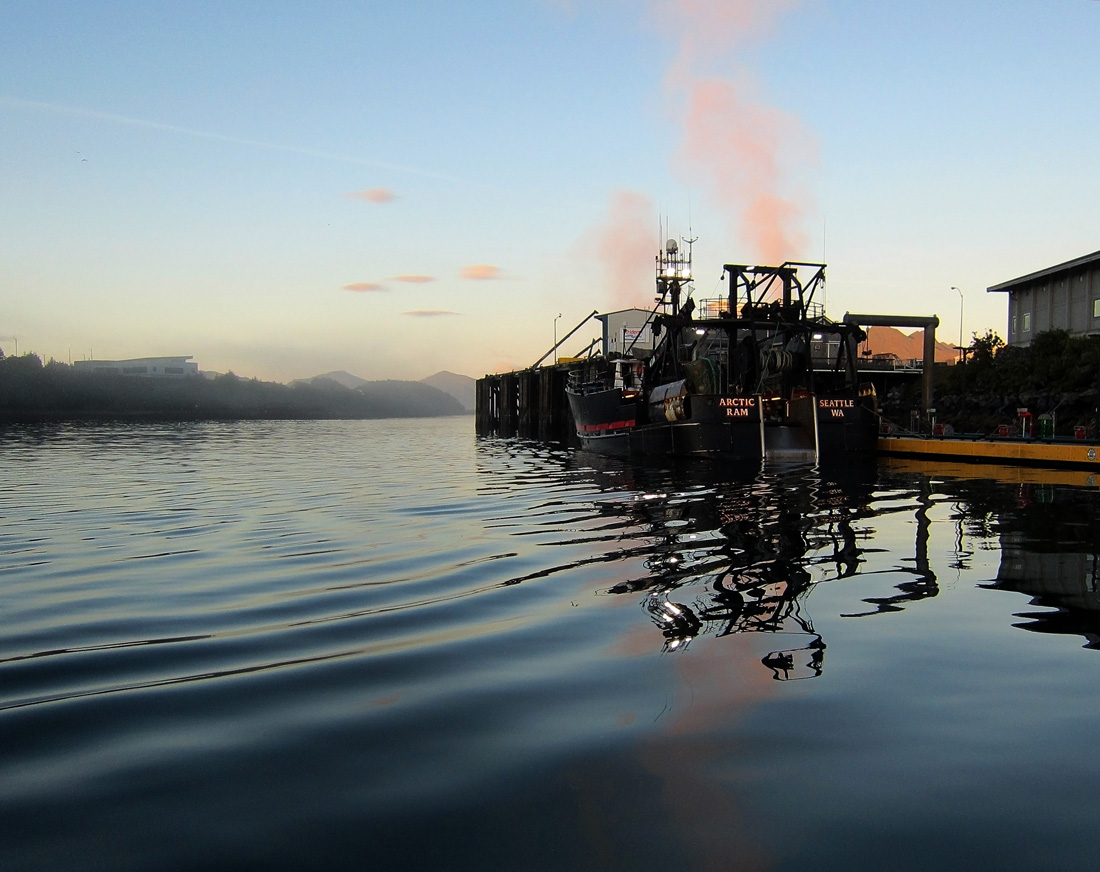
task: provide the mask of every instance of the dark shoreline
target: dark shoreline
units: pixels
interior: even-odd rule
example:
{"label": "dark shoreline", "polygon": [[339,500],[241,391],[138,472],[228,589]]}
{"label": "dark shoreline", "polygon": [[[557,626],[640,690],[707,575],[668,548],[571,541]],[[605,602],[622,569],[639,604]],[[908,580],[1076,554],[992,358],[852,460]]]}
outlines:
{"label": "dark shoreline", "polygon": [[156,423],[249,420],[345,420],[438,417],[470,414],[455,397],[420,381],[372,381],[350,389],[328,378],[289,385],[242,378],[231,373],[210,378],[198,375],[178,377],[156,377],[77,372],[73,367],[52,361],[44,365],[36,355],[0,359],[0,425],[127,422]]}

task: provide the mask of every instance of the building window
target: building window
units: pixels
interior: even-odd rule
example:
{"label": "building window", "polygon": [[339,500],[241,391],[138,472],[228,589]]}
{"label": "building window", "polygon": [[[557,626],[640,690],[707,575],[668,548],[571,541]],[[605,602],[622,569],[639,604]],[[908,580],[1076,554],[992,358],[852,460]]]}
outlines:
{"label": "building window", "polygon": [[1100,318],[1100,299],[1094,299],[1093,304],[1093,318]]}
{"label": "building window", "polygon": [[1011,332],[1012,336],[1015,336],[1017,332],[1017,317],[1015,313],[1011,316]]}
{"label": "building window", "polygon": [[1022,332],[1026,333],[1030,332],[1031,326],[1031,320],[1030,313],[1023,313],[1023,321]]}

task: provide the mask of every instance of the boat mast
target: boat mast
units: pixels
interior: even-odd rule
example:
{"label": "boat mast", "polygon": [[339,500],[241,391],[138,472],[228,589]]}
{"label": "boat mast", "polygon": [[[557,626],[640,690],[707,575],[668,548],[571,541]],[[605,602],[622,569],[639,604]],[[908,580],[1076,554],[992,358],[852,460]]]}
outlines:
{"label": "boat mast", "polygon": [[657,255],[657,277],[658,302],[668,302],[672,316],[678,315],[681,309],[681,288],[692,281],[692,244],[694,239],[686,240],[688,247],[686,254],[681,251],[677,240],[669,238],[665,244],[664,250]]}
{"label": "boat mast", "polygon": [[687,240],[687,252],[682,251],[676,239],[669,238],[656,258],[656,268],[657,308],[665,307],[665,314],[656,318],[656,324],[666,332],[660,369],[667,375],[678,370],[683,347],[683,320],[689,317],[694,306],[694,302],[683,303],[682,292],[692,281],[692,245],[694,238]]}

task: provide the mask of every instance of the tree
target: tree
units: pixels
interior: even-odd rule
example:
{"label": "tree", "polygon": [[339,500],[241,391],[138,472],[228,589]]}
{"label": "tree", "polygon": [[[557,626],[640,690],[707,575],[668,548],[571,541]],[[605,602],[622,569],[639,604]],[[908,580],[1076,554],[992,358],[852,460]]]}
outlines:
{"label": "tree", "polygon": [[988,365],[992,363],[999,349],[1005,345],[1003,340],[990,328],[983,337],[973,334],[973,340],[970,347],[971,359],[974,363]]}

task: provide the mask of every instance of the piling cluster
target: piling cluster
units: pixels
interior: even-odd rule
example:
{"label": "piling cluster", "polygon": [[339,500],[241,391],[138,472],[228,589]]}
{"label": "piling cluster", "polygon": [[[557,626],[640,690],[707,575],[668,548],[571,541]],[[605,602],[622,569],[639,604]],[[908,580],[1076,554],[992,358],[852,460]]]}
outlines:
{"label": "piling cluster", "polygon": [[544,440],[568,440],[574,432],[574,425],[566,397],[565,387],[570,369],[580,364],[558,364],[485,376],[476,382],[475,426],[478,435],[516,436]]}

